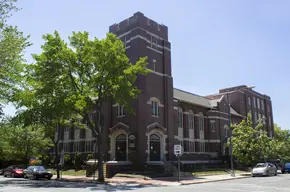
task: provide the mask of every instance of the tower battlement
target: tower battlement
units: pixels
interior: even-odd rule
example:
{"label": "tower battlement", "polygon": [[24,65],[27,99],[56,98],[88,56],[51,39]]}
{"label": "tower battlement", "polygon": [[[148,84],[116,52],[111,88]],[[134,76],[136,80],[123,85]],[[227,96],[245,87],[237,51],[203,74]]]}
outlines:
{"label": "tower battlement", "polygon": [[169,41],[168,40],[168,27],[162,24],[156,22],[145,16],[144,15],[144,14],[140,12],[136,12],[134,15],[124,20],[119,23],[116,23],[110,26],[109,28],[109,32],[116,34],[118,36],[136,28],[140,28],[145,29],[152,33],[157,35],[165,40]]}

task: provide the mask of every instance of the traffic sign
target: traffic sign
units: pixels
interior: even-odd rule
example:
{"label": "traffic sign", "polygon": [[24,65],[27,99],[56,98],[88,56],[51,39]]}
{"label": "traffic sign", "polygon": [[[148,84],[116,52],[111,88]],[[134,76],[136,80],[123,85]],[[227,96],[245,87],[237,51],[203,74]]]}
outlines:
{"label": "traffic sign", "polygon": [[174,144],[174,154],[177,155],[181,155],[182,153],[182,146],[180,144],[176,144],[175,146]]}

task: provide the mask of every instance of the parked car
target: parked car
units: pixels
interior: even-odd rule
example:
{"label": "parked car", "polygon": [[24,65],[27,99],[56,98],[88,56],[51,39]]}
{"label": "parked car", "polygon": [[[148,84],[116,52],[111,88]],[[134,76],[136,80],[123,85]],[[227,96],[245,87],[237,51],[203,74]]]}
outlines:
{"label": "parked car", "polygon": [[28,168],[24,170],[24,178],[31,178],[36,179],[36,180],[40,178],[44,178],[50,180],[52,178],[53,174],[45,169],[43,166],[29,166]]}
{"label": "parked car", "polygon": [[252,173],[251,173],[253,177],[258,176],[266,176],[275,175],[276,177],[277,173],[277,169],[275,165],[271,163],[259,163],[252,169]]}
{"label": "parked car", "polygon": [[288,162],[289,163],[285,163],[282,170],[282,173],[290,173],[290,163]]}
{"label": "parked car", "polygon": [[4,169],[0,169],[0,175],[3,175],[4,171]]}
{"label": "parked car", "polygon": [[4,169],[3,172],[4,177],[14,177],[12,178],[17,177],[23,177],[23,168],[25,168],[21,165],[14,165],[10,166]]}

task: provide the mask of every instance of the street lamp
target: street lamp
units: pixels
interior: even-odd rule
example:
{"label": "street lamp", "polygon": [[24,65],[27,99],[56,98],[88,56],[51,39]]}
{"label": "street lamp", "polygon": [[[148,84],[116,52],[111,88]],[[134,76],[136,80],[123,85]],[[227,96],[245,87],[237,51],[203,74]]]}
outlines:
{"label": "street lamp", "polygon": [[[230,130],[230,154],[231,170],[231,176],[234,177],[235,177],[235,174],[233,165],[233,161],[232,146],[233,148],[232,141],[232,136],[231,121],[231,111],[230,113],[231,107],[229,99],[229,92],[227,92],[227,96],[228,108],[228,126]],[[251,89],[255,87],[254,85],[250,86],[249,86],[234,90],[235,91],[240,91],[246,89]]]}

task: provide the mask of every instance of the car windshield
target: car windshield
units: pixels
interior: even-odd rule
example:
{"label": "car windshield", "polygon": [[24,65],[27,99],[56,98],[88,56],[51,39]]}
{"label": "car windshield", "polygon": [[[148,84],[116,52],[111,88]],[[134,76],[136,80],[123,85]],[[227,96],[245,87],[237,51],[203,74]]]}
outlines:
{"label": "car windshield", "polygon": [[290,167],[290,163],[286,163],[285,165],[286,167]]}
{"label": "car windshield", "polygon": [[42,166],[37,166],[33,168],[37,171],[46,171],[46,169]]}
{"label": "car windshield", "polygon": [[263,167],[265,167],[268,166],[264,163],[259,163],[254,167],[258,168]]}

